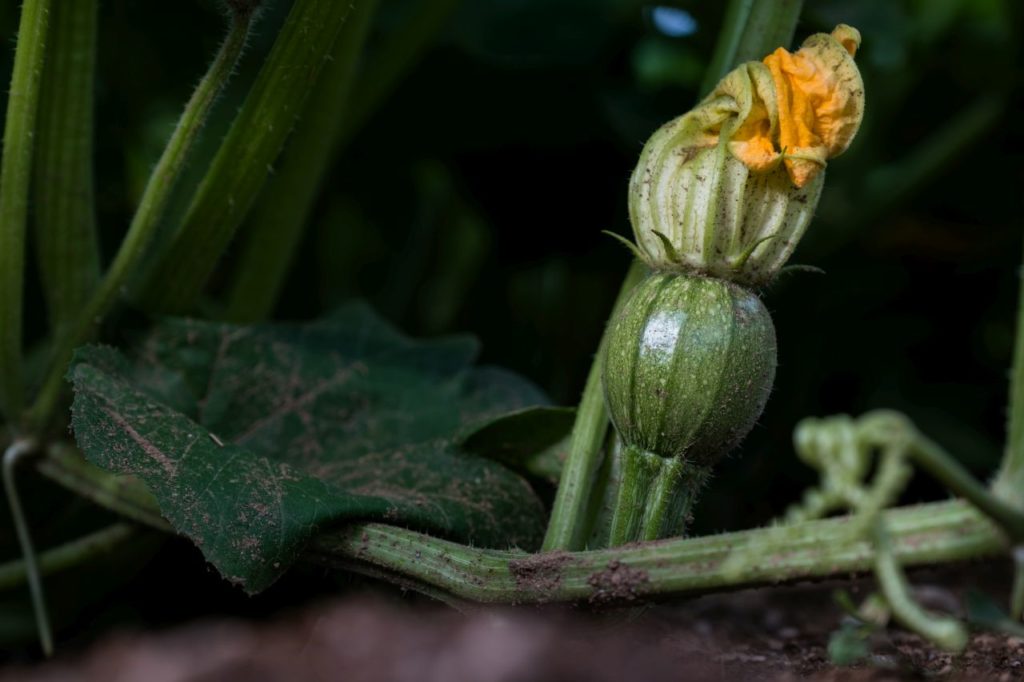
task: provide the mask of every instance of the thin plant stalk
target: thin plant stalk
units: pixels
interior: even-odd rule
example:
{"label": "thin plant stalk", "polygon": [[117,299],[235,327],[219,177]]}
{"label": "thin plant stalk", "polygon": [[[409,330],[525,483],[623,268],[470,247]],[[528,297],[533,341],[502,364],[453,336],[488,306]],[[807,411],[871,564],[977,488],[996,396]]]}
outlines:
{"label": "thin plant stalk", "polygon": [[351,90],[378,0],[358,0],[334,44],[330,58],[305,106],[305,111],[284,153],[279,167],[260,196],[248,228],[244,248],[235,271],[235,278],[229,294],[225,319],[235,322],[256,322],[269,316],[278,298],[318,193],[334,156],[333,152],[351,101]]}
{"label": "thin plant stalk", "polygon": [[333,0],[296,0],[253,86],[190,203],[183,222],[147,277],[141,296],[143,307],[153,313],[183,313],[192,307],[265,183],[326,60],[352,4]]}
{"label": "thin plant stalk", "polygon": [[[108,553],[139,535],[139,528],[131,523],[118,522],[100,530],[39,553],[36,562],[38,574],[44,576],[73,568]],[[0,591],[19,587],[30,580],[32,573],[29,569],[29,562],[24,559],[0,564]]]}
{"label": "thin plant stalk", "polygon": [[959,462],[947,453],[938,445],[922,435],[918,434],[910,448],[909,455],[914,462],[937,479],[948,489],[955,494],[963,497],[1000,526],[1013,541],[1019,543],[1024,542],[1024,512],[1003,498],[992,493],[965,470]]}
{"label": "thin plant stalk", "polygon": [[55,407],[63,384],[63,377],[74,348],[89,339],[123,293],[127,282],[137,273],[145,258],[148,247],[159,227],[171,196],[213,106],[229,79],[244,49],[253,18],[253,12],[233,13],[228,33],[209,68],[190,98],[174,131],[149,178],[138,207],[118,251],[98,287],[81,310],[72,326],[59,335],[53,351],[50,368],[31,413],[31,422],[38,427],[44,427]]}
{"label": "thin plant stalk", "polygon": [[26,227],[37,113],[46,48],[50,0],[23,0],[3,137],[3,156],[0,162],[0,413],[13,423],[18,419],[24,400],[22,349],[23,305]]}
{"label": "thin plant stalk", "polygon": [[47,59],[42,87],[33,183],[35,222],[34,235],[42,287],[52,327],[58,336],[75,320],[99,281],[100,259],[96,225],[93,167],[93,132],[98,10],[98,0],[77,0],[55,3],[51,12]]}
{"label": "thin plant stalk", "polygon": [[[588,376],[581,400],[578,407],[572,432],[570,450],[562,471],[543,546],[544,551],[566,550],[571,551],[583,549],[588,531],[589,504],[592,497],[591,488],[601,464],[605,437],[609,426],[602,385],[602,365],[603,347],[606,342],[603,336]],[[614,305],[612,315],[621,307],[634,287],[646,274],[646,268],[640,260],[633,260]]]}
{"label": "thin plant stalk", "polygon": [[25,572],[29,586],[41,647],[45,656],[50,657],[53,652],[53,638],[47,610],[41,574],[30,532],[15,481],[17,467],[25,458],[34,454],[36,449],[35,442],[20,440],[12,444],[4,453],[2,464],[3,485],[13,520],[24,563]]}

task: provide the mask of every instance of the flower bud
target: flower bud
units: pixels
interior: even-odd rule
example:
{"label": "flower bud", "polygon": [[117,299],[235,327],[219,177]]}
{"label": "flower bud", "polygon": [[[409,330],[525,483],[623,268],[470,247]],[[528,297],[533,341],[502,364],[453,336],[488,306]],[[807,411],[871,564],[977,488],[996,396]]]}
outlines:
{"label": "flower bud", "polygon": [[852,58],[861,40],[857,30],[841,24],[832,33],[811,35],[795,54],[780,48],[760,62],[747,62],[728,74],[698,107],[658,129],[646,144],[630,182],[629,206],[632,225],[641,256],[654,268],[705,275],[753,286],[768,283],[789,258],[811,219],[821,191],[827,160],[846,151],[861,122],[864,103],[862,78]]}

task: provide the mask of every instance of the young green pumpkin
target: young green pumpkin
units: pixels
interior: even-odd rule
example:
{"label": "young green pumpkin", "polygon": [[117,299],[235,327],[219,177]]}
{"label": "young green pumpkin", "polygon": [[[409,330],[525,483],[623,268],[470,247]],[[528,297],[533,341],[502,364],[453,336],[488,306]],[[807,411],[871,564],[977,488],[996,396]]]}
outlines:
{"label": "young green pumpkin", "polygon": [[730,451],[750,430],[762,411],[772,387],[776,365],[776,339],[771,317],[757,296],[738,285],[719,279],[659,272],[640,283],[609,328],[604,362],[606,399],[616,427],[623,440],[620,500],[612,521],[612,543],[654,539],[681,532],[694,497],[715,461]]}
{"label": "young green pumpkin", "polygon": [[689,510],[712,465],[747,436],[764,408],[776,374],[776,339],[771,317],[752,288],[770,282],[791,254],[809,222],[822,188],[826,160],[845,151],[859,126],[863,111],[863,86],[853,56],[861,40],[856,30],[842,24],[831,34],[812,35],[795,54],[781,48],[761,62],[749,62],[730,72],[697,108],[659,128],[645,146],[630,185],[630,214],[639,254],[654,272],[638,286],[608,327],[603,361],[606,404],[623,447],[614,449],[620,478],[607,541],[610,546],[684,533]]}

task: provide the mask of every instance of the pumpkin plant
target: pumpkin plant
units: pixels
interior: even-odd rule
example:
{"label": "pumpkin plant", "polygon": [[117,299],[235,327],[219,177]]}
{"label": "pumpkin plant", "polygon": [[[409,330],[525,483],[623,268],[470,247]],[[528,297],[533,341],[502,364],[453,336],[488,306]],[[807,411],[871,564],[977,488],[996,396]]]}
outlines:
{"label": "pumpkin plant", "polygon": [[[226,134],[203,164],[199,141],[265,8],[255,0],[224,0],[227,34],[189,100],[146,181],[111,263],[101,267],[92,165],[98,2],[25,0],[21,10],[0,167],[0,409],[5,425],[4,483],[23,557],[0,567],[0,587],[30,586],[42,651],[54,649],[42,577],[87,563],[140,537],[141,526],[186,537],[225,579],[252,594],[264,591],[299,561],[370,574],[445,599],[495,603],[568,602],[617,603],[774,581],[874,571],[886,614],[942,646],[961,650],[967,638],[961,621],[928,613],[911,598],[903,567],[1012,552],[1019,563],[1011,613],[1019,619],[1024,603],[1020,542],[1024,539],[1024,316],[1018,331],[1006,460],[992,487],[983,485],[902,415],[890,411],[801,422],[795,432],[796,453],[820,474],[820,483],[772,527],[701,537],[685,537],[694,502],[717,460],[733,451],[761,416],[776,373],[776,327],[758,294],[778,276],[812,220],[830,161],[850,146],[865,110],[864,88],[854,57],[862,38],[850,25],[813,36],[789,53],[800,2],[732,0],[698,105],[652,133],[627,187],[635,255],[576,410],[554,407],[533,383],[507,370],[476,364],[477,344],[464,336],[418,342],[400,333],[365,304],[351,301],[312,323],[267,323],[330,162],[450,12],[454,2],[425,2],[372,62],[360,62],[378,1],[295,0]],[[27,466],[75,494],[125,518],[37,555],[16,478]],[[49,324],[45,338],[27,353],[22,339],[28,233],[32,233]],[[915,467],[935,477],[959,499],[910,507],[895,506]],[[242,244],[225,291],[210,295],[210,279],[235,239]],[[129,342],[112,347],[125,308],[142,314]],[[550,482],[558,485],[549,509],[541,492]],[[185,182],[190,162],[199,164],[197,182]]]}

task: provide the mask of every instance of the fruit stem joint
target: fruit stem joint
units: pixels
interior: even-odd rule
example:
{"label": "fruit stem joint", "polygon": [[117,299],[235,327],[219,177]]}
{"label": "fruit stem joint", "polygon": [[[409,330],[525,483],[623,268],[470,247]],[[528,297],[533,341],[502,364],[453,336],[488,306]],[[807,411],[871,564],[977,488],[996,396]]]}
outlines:
{"label": "fruit stem joint", "polygon": [[827,161],[846,150],[860,126],[864,108],[863,82],[853,57],[861,42],[858,30],[841,24],[830,34],[814,34],[793,54],[780,47],[761,62],[747,62],[726,75],[708,97],[694,109],[657,130],[645,146],[630,182],[630,216],[640,255],[654,268],[710,276],[756,287],[768,283],[786,262],[806,229],[819,199]]}

